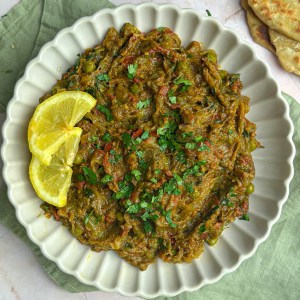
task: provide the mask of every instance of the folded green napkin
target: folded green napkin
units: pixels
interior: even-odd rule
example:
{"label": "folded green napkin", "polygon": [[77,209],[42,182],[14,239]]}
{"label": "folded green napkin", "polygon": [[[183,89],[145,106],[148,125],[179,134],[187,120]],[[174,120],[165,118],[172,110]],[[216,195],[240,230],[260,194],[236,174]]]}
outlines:
{"label": "folded green napkin", "polygon": [[[282,94],[290,106],[291,116],[296,129],[293,138],[298,151],[294,162],[295,170],[295,175],[290,187],[290,196],[284,207],[279,221],[275,224],[267,241],[263,243],[252,257],[244,262],[236,271],[225,276],[215,284],[205,286],[199,290],[191,293],[184,293],[174,298],[181,299],[300,299],[300,236],[299,232],[300,224],[300,187],[298,183],[300,179],[300,133],[298,129],[300,125],[300,105],[288,95]],[[13,94],[13,90],[16,80],[21,76],[28,61],[36,55],[43,44],[52,39],[60,29],[70,25],[81,16],[90,15],[104,7],[114,6],[106,0],[89,1],[77,0],[23,0],[20,5],[16,6],[9,14],[0,20],[0,57],[1,61],[0,72],[0,108],[3,112]],[[0,189],[0,222],[10,229],[29,245],[36,255],[40,263],[49,276],[60,286],[71,292],[92,291],[98,290],[96,288],[80,283],[75,277],[65,274],[59,270],[55,263],[45,258],[41,253],[38,247],[29,240],[24,229],[17,221],[13,207],[7,199],[6,186],[2,185]]]}

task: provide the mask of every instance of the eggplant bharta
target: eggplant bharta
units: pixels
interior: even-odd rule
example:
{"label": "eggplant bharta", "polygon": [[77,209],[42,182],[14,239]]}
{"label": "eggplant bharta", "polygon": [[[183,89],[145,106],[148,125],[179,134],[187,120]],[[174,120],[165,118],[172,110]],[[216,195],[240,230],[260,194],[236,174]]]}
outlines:
{"label": "eggplant bharta", "polygon": [[165,262],[174,263],[190,262],[201,255],[204,249],[204,241],[213,246],[225,227],[237,218],[248,220],[248,199],[254,188],[252,183],[255,173],[251,152],[260,145],[255,137],[256,126],[244,117],[249,110],[249,98],[241,95],[242,85],[238,74],[231,74],[218,68],[217,55],[213,50],[202,49],[201,44],[193,40],[185,49],[176,33],[168,28],[162,27],[143,33],[131,24],[125,24],[120,31],[110,28],[101,44],[86,50],[77,58],[77,63],[66,72],[49,93],[42,97],[41,101],[56,93],[67,90],[78,90],[90,93],[97,101],[97,105],[76,126],[83,129],[79,149],[73,165],[72,183],[68,193],[68,201],[65,207],[59,208],[46,204],[41,205],[46,215],[62,222],[80,242],[89,246],[95,251],[114,250],[123,258],[143,271],[159,257]]}

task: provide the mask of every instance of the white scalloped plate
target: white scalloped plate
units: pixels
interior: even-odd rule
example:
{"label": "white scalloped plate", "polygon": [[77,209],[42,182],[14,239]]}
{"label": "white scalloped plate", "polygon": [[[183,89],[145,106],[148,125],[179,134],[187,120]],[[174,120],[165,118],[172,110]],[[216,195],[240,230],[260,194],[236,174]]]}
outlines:
{"label": "white scalloped plate", "polygon": [[[95,286],[101,290],[118,292],[124,295],[131,296],[135,295],[149,298],[161,295],[172,296],[184,291],[192,291],[220,279],[223,275],[236,269],[243,261],[254,253],[260,243],[266,240],[273,224],[278,220],[283,203],[287,200],[289,187],[293,174],[293,167],[292,163],[295,152],[292,140],[293,126],[289,118],[288,107],[281,97],[278,85],[272,76],[268,67],[255,54],[251,47],[240,40],[236,33],[224,27],[212,17],[204,17],[190,9],[180,9],[173,5],[157,5],[148,3],[136,6],[130,5],[123,5],[115,9],[104,9],[92,16],[80,19],[72,26],[61,31],[54,40],[44,46],[37,57],[28,64],[24,76],[18,81],[13,98],[10,102],[7,112],[7,119],[3,128],[4,143],[2,147],[2,156],[4,163],[3,175],[8,186],[9,198],[15,207],[18,219],[24,225],[31,240],[39,246],[45,256],[56,262],[62,271],[76,276],[81,282]],[[40,208],[41,200],[37,197],[30,184],[28,173],[30,155],[27,144],[27,125],[38,102],[39,97],[49,90],[65,70],[75,63],[77,53],[100,42],[111,25],[120,29],[125,22],[130,22],[143,31],[162,26],[167,26],[177,32],[185,45],[192,40],[202,41],[206,48],[213,48],[217,52],[220,65],[229,72],[240,73],[244,85],[243,94],[251,97],[251,110],[247,117],[258,125],[257,133],[258,138],[266,149],[254,151],[256,171],[255,185],[256,189],[250,200],[250,222],[237,221],[224,231],[216,246],[205,248],[205,253],[198,259],[189,264],[167,264],[159,260],[143,272],[125,262],[112,251],[97,253],[82,245],[58,222],[46,219],[42,214]]]}

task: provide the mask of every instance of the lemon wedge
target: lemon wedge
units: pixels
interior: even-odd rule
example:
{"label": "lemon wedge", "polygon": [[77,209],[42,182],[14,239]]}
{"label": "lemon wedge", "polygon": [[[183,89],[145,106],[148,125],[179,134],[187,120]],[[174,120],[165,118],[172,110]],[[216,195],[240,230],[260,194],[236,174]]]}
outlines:
{"label": "lemon wedge", "polygon": [[69,91],[56,94],[50,97],[40,104],[37,107],[29,124],[28,131],[28,139],[30,151],[42,163],[46,165],[50,164],[53,154],[57,152],[60,146],[71,136],[75,137],[79,133],[78,129],[74,127],[76,123],[80,121],[86,113],[90,111],[96,104],[96,100],[92,96],[87,93],[78,91]]}
{"label": "lemon wedge", "polygon": [[42,200],[58,207],[62,207],[66,205],[67,201],[67,194],[71,184],[72,170],[72,166],[77,153],[82,132],[82,128],[73,126],[82,119],[84,115],[92,109],[96,105],[96,101],[93,97],[86,93],[77,91],[59,93],[49,98],[40,104],[36,109],[28,127],[28,141],[30,150],[33,155],[29,167],[29,176],[32,184],[37,194]]}
{"label": "lemon wedge", "polygon": [[43,200],[49,203],[58,207],[62,207],[66,205],[67,201],[67,195],[71,182],[72,168],[65,163],[67,162],[66,155],[67,157],[66,149],[68,148],[67,144],[73,142],[67,141],[62,145],[54,155],[49,165],[45,165],[37,158],[33,154],[29,167],[29,174],[31,182],[38,196]]}

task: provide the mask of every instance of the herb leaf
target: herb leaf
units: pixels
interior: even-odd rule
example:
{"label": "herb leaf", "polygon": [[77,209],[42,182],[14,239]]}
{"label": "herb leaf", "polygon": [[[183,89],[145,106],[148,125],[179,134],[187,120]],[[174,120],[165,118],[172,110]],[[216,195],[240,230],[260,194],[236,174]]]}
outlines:
{"label": "herb leaf", "polygon": [[113,120],[113,117],[110,110],[106,107],[103,105],[98,104],[97,106],[96,106],[98,110],[104,114],[105,114],[107,121],[109,121],[109,122]]}
{"label": "herb leaf", "polygon": [[178,78],[173,81],[173,82],[178,85],[178,84],[182,84],[186,86],[190,86],[192,85],[191,81],[185,79],[181,77]]}
{"label": "herb leaf", "polygon": [[123,133],[122,136],[122,140],[126,147],[129,147],[131,143],[132,139],[132,137],[127,133]]}
{"label": "herb leaf", "polygon": [[104,176],[103,177],[100,181],[102,184],[105,184],[111,181],[113,178],[111,175],[107,174]]}
{"label": "herb leaf", "polygon": [[127,76],[129,79],[133,79],[135,76],[137,69],[138,65],[136,64],[129,64],[127,68],[128,74],[127,72]]}
{"label": "herb leaf", "polygon": [[109,77],[106,73],[100,73],[102,74],[98,74],[96,77],[97,80],[100,81],[109,82],[110,78]]}
{"label": "herb leaf", "polygon": [[210,148],[205,144],[201,144],[199,148],[198,147],[198,151],[210,151]]}
{"label": "herb leaf", "polygon": [[250,218],[248,214],[244,214],[243,216],[239,218],[241,220],[250,221]]}
{"label": "herb leaf", "polygon": [[162,32],[167,28],[165,27],[159,27],[156,29],[160,32]]}
{"label": "herb leaf", "polygon": [[138,101],[137,106],[137,107],[139,110],[143,108],[146,108],[150,105],[151,99],[147,99],[143,101],[142,100]]}
{"label": "herb leaf", "polygon": [[204,140],[203,136],[198,136],[194,138],[194,141],[197,142],[203,142]]}
{"label": "herb leaf", "polygon": [[84,221],[85,226],[88,222],[94,211],[93,209],[89,214],[87,214],[84,220]]}
{"label": "herb leaf", "polygon": [[154,231],[154,229],[150,221],[145,221],[143,225],[143,226],[145,233],[150,233]]}
{"label": "herb leaf", "polygon": [[205,224],[202,224],[199,228],[199,233],[202,233],[206,231],[206,229]]}
{"label": "herb leaf", "polygon": [[82,174],[80,173],[76,175],[77,181],[81,182],[85,180],[85,176]]}
{"label": "herb leaf", "polygon": [[97,183],[97,176],[90,168],[86,167],[82,167],[82,168],[86,181],[91,184],[94,185]]}
{"label": "herb leaf", "polygon": [[195,143],[186,143],[185,146],[185,148],[191,150],[195,149],[196,145]]}
{"label": "herb leaf", "polygon": [[223,205],[231,207],[234,207],[234,203],[229,200],[228,198],[224,198],[221,203]]}
{"label": "herb leaf", "polygon": [[171,210],[170,210],[166,212],[165,218],[168,223],[169,223],[170,227],[175,228],[177,227],[177,224],[174,223],[171,218]]}
{"label": "herb leaf", "polygon": [[177,99],[176,96],[170,96],[169,99],[172,104],[176,104]]}
{"label": "herb leaf", "polygon": [[211,14],[209,10],[206,10],[207,15],[210,16],[211,16]]}
{"label": "herb leaf", "polygon": [[141,139],[144,140],[148,138],[149,136],[149,131],[145,131],[141,136]]}
{"label": "herb leaf", "polygon": [[177,183],[179,186],[183,184],[183,182],[180,176],[179,175],[175,173],[174,176],[174,177],[177,182]]}
{"label": "herb leaf", "polygon": [[141,178],[141,172],[138,170],[132,170],[131,173],[131,175],[132,173],[138,182]]}
{"label": "herb leaf", "polygon": [[103,135],[102,140],[106,142],[110,142],[112,139],[111,135],[107,132]]}

